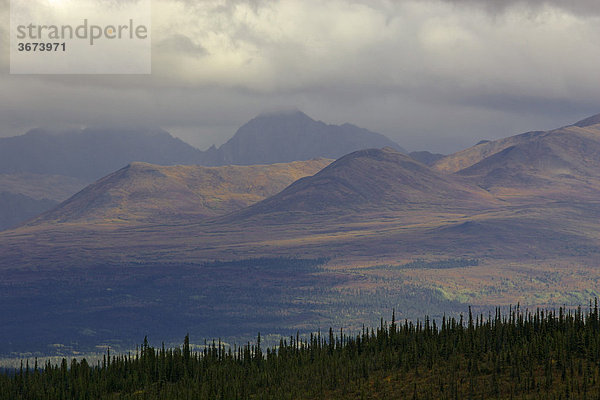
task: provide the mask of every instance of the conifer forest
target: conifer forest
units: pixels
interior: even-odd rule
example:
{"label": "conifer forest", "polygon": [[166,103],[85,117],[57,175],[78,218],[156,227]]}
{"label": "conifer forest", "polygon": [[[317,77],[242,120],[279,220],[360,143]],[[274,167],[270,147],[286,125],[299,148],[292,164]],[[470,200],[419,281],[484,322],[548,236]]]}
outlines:
{"label": "conifer forest", "polygon": [[63,360],[61,364],[32,365],[27,362],[20,368],[0,374],[0,400],[36,399],[279,399],[600,399],[600,319],[597,301],[587,309],[522,311],[518,307],[485,315],[472,315],[470,308],[466,317],[416,321],[396,321],[394,313],[390,322],[382,321],[377,328],[366,327],[354,336],[331,328],[325,332],[316,332],[305,338],[297,335],[281,340],[278,346],[262,347],[260,333],[254,341],[242,345],[226,346],[219,341],[213,341],[201,346],[191,346],[188,335],[181,346],[172,348],[152,347],[146,338],[134,353],[114,355],[107,351],[102,360],[92,363],[83,359]]}

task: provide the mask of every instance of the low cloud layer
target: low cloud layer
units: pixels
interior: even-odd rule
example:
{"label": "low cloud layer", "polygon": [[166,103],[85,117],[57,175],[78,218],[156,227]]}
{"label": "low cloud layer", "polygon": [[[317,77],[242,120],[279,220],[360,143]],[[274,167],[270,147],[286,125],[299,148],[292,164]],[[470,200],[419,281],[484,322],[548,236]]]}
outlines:
{"label": "low cloud layer", "polygon": [[[149,76],[8,76],[7,58],[2,58],[0,106],[1,136],[15,135],[30,127],[45,124],[138,123],[162,125],[200,148],[227,140],[239,125],[259,112],[298,107],[315,118],[334,123],[351,122],[388,135],[407,148],[451,152],[485,138],[500,137],[532,129],[550,129],[600,111],[600,86],[596,80],[600,65],[600,5],[595,1],[492,1],[483,3],[472,0],[417,1],[288,0],[266,1],[196,1],[156,0],[153,6],[153,74]],[[6,16],[6,2],[0,1]]]}

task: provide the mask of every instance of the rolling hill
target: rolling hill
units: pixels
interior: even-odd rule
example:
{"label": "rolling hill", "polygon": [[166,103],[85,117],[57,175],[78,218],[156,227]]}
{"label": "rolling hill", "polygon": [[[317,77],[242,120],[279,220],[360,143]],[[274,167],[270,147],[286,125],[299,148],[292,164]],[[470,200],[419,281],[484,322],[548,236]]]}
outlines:
{"label": "rolling hill", "polygon": [[172,223],[176,220],[216,216],[239,210],[277,193],[293,182],[305,176],[314,174],[329,164],[332,160],[319,159],[272,165],[210,167],[196,166],[163,166],[135,162],[97,181],[61,204],[32,221],[29,225],[65,223],[89,223],[100,224],[160,221]]}
{"label": "rolling hill", "polygon": [[433,168],[441,172],[448,173],[454,173],[469,167],[507,148],[518,144],[527,142],[539,135],[543,135],[544,131],[533,131],[501,139],[494,141],[489,141],[485,140],[480,142],[474,146],[442,158],[433,163]]}
{"label": "rolling hill", "polygon": [[26,196],[29,200],[12,202],[10,208],[4,206],[0,210],[0,221],[10,221],[10,225],[0,223],[0,230],[12,226],[17,225],[50,209],[60,202],[68,198],[93,181],[133,161],[145,161],[161,164],[194,163],[201,155],[200,151],[172,136],[162,129],[142,127],[130,128],[96,127],[58,131],[40,128],[32,130],[23,135],[0,139],[0,182],[7,196]]}
{"label": "rolling hill", "polygon": [[361,150],[351,153],[337,160],[315,175],[298,180],[280,193],[235,214],[228,216],[229,220],[264,214],[280,213],[289,218],[290,214],[298,212],[323,215],[333,211],[336,215],[343,214],[351,215],[357,212],[399,210],[410,208],[462,208],[469,205],[477,209],[493,204],[493,198],[485,191],[457,177],[442,175],[408,156],[390,148]]}
{"label": "rolling hill", "polygon": [[[454,173],[470,167],[493,155],[511,147],[520,145],[531,146],[531,143],[538,143],[546,141],[549,138],[556,138],[561,136],[582,137],[586,137],[594,141],[594,137],[600,129],[600,113],[568,126],[547,132],[543,131],[533,131],[493,141],[483,140],[474,146],[450,155],[444,157],[438,160],[433,164],[433,168],[445,173]],[[541,154],[531,154],[532,158],[530,159],[533,163],[537,162],[537,157]],[[570,148],[569,151],[579,151],[578,149]]]}
{"label": "rolling hill", "polygon": [[[590,124],[577,124],[546,132],[520,135],[510,138],[475,146],[472,150],[468,150],[449,156],[450,160],[441,160],[435,166],[439,169],[452,165],[469,166],[454,172],[499,196],[534,198],[544,196],[559,200],[587,197],[592,201],[600,191],[600,124]],[[491,153],[476,163],[473,154],[482,154],[482,148]]]}

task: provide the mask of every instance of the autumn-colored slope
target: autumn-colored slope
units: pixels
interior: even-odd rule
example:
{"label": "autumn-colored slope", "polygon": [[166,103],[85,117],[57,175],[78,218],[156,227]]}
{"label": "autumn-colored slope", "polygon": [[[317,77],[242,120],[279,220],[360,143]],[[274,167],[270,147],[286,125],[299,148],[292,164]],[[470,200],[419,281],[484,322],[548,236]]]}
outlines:
{"label": "autumn-colored slope", "polygon": [[305,176],[314,174],[332,161],[324,159],[268,165],[211,167],[195,166],[160,166],[146,163],[136,162],[97,181],[47,213],[32,221],[27,225],[32,226],[51,223],[95,223],[106,224],[122,222],[163,221],[222,215],[245,207],[277,193],[296,180]]}
{"label": "autumn-colored slope", "polygon": [[467,208],[477,209],[493,207],[496,203],[489,193],[459,177],[445,175],[433,170],[408,156],[389,148],[363,150],[351,153],[334,162],[315,175],[304,178],[294,183],[280,193],[250,207],[229,216],[228,220],[238,219],[242,220],[251,216],[259,220],[263,216],[278,213],[288,217],[296,213],[303,213],[308,219],[317,214],[322,218],[329,213],[342,214],[360,219],[367,213],[380,215],[385,212],[412,209],[444,210],[448,209]]}

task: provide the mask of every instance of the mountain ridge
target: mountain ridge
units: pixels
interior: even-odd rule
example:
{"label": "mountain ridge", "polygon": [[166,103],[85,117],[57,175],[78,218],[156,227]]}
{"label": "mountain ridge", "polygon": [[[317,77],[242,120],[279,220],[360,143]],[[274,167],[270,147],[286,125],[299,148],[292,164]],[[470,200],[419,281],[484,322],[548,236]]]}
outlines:
{"label": "mountain ridge", "polygon": [[257,116],[241,126],[227,142],[219,147],[213,146],[206,151],[202,151],[173,136],[162,128],[143,126],[130,127],[100,126],[77,129],[57,130],[35,128],[22,135],[0,139],[0,174],[29,173],[62,175],[92,181],[100,178],[132,162],[145,162],[161,165],[203,165],[208,166],[269,164],[308,160],[316,158],[335,158],[362,148],[390,146],[405,152],[400,146],[383,135],[350,124],[334,125],[316,121],[300,111],[288,113],[276,113]]}
{"label": "mountain ridge", "polygon": [[312,213],[321,213],[334,210],[402,209],[406,207],[416,207],[421,208],[429,206],[456,207],[463,207],[467,204],[476,204],[485,207],[494,203],[493,199],[487,192],[456,177],[442,175],[410,157],[390,148],[360,150],[341,157],[314,175],[300,179],[281,192],[250,207],[226,217],[227,220],[252,217],[262,214],[305,212]]}
{"label": "mountain ridge", "polygon": [[[496,193],[507,192],[529,196],[534,195],[550,195],[562,198],[586,195],[594,197],[600,189],[600,125],[595,124],[582,127],[574,125],[545,132],[531,137],[526,141],[517,142],[455,173],[474,181],[481,186]],[[575,187],[578,193],[572,193]]]}
{"label": "mountain ridge", "polygon": [[317,159],[312,160],[270,165],[208,167],[200,166],[161,166],[138,162],[132,163],[90,185],[61,204],[28,223],[29,226],[52,223],[134,223],[171,220],[194,219],[218,216],[246,207],[280,191],[294,181],[304,176],[315,174],[333,160]]}
{"label": "mountain ridge", "polygon": [[600,124],[600,114],[595,114],[597,115],[594,115],[579,121],[572,125],[579,127],[586,127]]}
{"label": "mountain ridge", "polygon": [[[300,111],[263,114],[252,119],[238,129],[234,136],[218,148],[214,147],[205,152],[206,165],[226,164],[243,165],[265,164],[303,160],[319,157],[335,159],[353,151],[373,147],[392,147],[405,153],[406,151],[385,136],[348,123],[340,125],[327,124],[321,121],[317,121]],[[253,149],[250,153],[247,149]]]}
{"label": "mountain ridge", "polygon": [[[203,165],[208,166],[269,164],[308,160],[319,158],[335,158],[348,151],[380,144],[401,148],[384,136],[350,124],[330,125],[312,119],[300,111],[259,115],[241,127],[229,141],[220,147],[213,146],[206,151],[202,151],[173,136],[164,129],[150,126],[103,126],[63,129],[35,128],[20,136],[0,139],[0,183],[6,183],[4,190],[15,195],[20,194],[38,199],[48,198],[57,201],[62,201],[83,187],[133,162],[144,162],[160,165]],[[0,210],[0,219],[4,218],[5,211]],[[11,208],[13,214],[21,213]]]}
{"label": "mountain ridge", "polygon": [[169,165],[179,163],[193,163],[200,157],[201,151],[172,136],[165,130],[157,128],[135,127],[113,128],[90,127],[77,130],[69,130],[59,133],[52,133],[40,128],[34,129],[21,136],[0,139],[0,173],[18,173],[51,174],[73,177],[89,181],[96,180],[133,161],[143,161]]}

